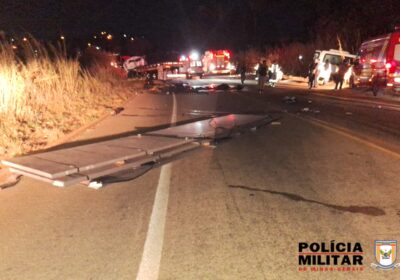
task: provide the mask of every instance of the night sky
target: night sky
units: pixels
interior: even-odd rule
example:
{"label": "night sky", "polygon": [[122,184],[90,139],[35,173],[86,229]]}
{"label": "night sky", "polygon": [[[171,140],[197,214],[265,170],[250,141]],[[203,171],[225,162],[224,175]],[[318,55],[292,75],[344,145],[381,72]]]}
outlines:
{"label": "night sky", "polygon": [[211,0],[196,1],[162,0],[155,1],[149,0],[97,0],[77,1],[71,0],[51,1],[47,0],[27,1],[16,0],[12,1],[0,1],[0,29],[10,33],[28,32],[39,38],[52,38],[62,33],[70,37],[82,38],[104,30],[114,33],[125,33],[136,36],[143,36],[159,48],[171,49],[198,48],[225,48],[242,49],[252,46],[263,46],[295,41],[304,42],[315,39],[317,33],[326,26],[332,30],[343,28],[360,28],[362,37],[374,32],[386,32],[396,22],[400,22],[400,9],[398,0],[346,0],[313,0],[265,0]]}

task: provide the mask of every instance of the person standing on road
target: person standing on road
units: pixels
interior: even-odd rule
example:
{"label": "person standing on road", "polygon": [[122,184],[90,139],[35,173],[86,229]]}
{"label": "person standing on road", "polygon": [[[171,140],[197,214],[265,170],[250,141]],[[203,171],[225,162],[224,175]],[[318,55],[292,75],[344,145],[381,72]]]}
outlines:
{"label": "person standing on road", "polygon": [[309,89],[315,87],[316,78],[315,76],[318,65],[318,63],[319,62],[315,61],[309,64],[308,73],[308,81]]}
{"label": "person standing on road", "polygon": [[258,91],[260,95],[263,92],[264,86],[265,83],[268,70],[268,69],[267,65],[266,60],[263,60],[261,64],[259,66],[257,71],[258,79]]}
{"label": "person standing on road", "polygon": [[346,60],[344,60],[339,66],[338,72],[337,74],[335,86],[335,90],[337,90],[339,85],[339,90],[341,90],[343,85],[344,77],[349,68],[348,64]]}
{"label": "person standing on road", "polygon": [[329,82],[331,74],[331,64],[329,60],[327,59],[323,65],[319,75],[323,78],[323,85],[327,84]]}
{"label": "person standing on road", "polygon": [[314,66],[313,74],[314,76],[314,82],[313,87],[316,88],[318,87],[318,82],[320,74],[320,64],[318,59],[316,59]]}
{"label": "person standing on road", "polygon": [[241,65],[243,66],[240,68],[240,70],[241,84],[243,85],[246,78],[246,69],[245,65]]}
{"label": "person standing on road", "polygon": [[311,62],[309,66],[308,64],[308,88],[311,89],[314,85],[315,77],[315,73],[314,75],[315,71],[314,72],[315,68],[315,62]]}

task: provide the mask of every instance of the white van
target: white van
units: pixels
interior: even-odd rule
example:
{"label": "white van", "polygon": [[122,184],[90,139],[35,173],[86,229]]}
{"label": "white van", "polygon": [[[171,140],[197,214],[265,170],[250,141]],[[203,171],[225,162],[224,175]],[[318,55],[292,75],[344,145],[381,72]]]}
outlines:
{"label": "white van", "polygon": [[[318,83],[326,84],[330,79],[332,74],[336,73],[338,70],[338,66],[342,63],[345,58],[352,64],[355,59],[356,59],[356,55],[351,54],[348,52],[339,50],[331,49],[329,50],[316,50],[314,54],[314,61],[318,59],[319,63],[318,68],[319,72],[318,77]],[[345,80],[349,79],[351,75],[351,69],[350,72],[345,74]]]}

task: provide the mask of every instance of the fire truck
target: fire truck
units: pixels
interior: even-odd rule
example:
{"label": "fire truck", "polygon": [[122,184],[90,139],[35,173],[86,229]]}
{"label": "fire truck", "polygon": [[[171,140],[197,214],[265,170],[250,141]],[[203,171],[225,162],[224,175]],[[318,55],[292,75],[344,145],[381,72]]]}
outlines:
{"label": "fire truck", "polygon": [[209,50],[207,51],[206,51],[203,57],[203,62],[204,72],[210,74],[231,74],[235,71],[235,67],[234,66],[231,62],[231,52],[228,50]]}

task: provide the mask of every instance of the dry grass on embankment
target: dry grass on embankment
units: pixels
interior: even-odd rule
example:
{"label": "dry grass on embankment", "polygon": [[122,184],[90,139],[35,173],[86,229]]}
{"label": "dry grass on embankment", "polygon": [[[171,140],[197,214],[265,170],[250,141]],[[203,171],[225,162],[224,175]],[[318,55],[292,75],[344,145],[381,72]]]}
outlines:
{"label": "dry grass on embankment", "polygon": [[110,75],[109,70],[99,67],[98,71],[90,73],[81,69],[77,59],[67,59],[62,47],[58,48],[45,47],[31,39],[18,56],[9,44],[0,44],[0,158],[13,156],[44,148],[74,130],[93,121],[113,108],[120,105],[131,96],[133,90],[115,76]]}

